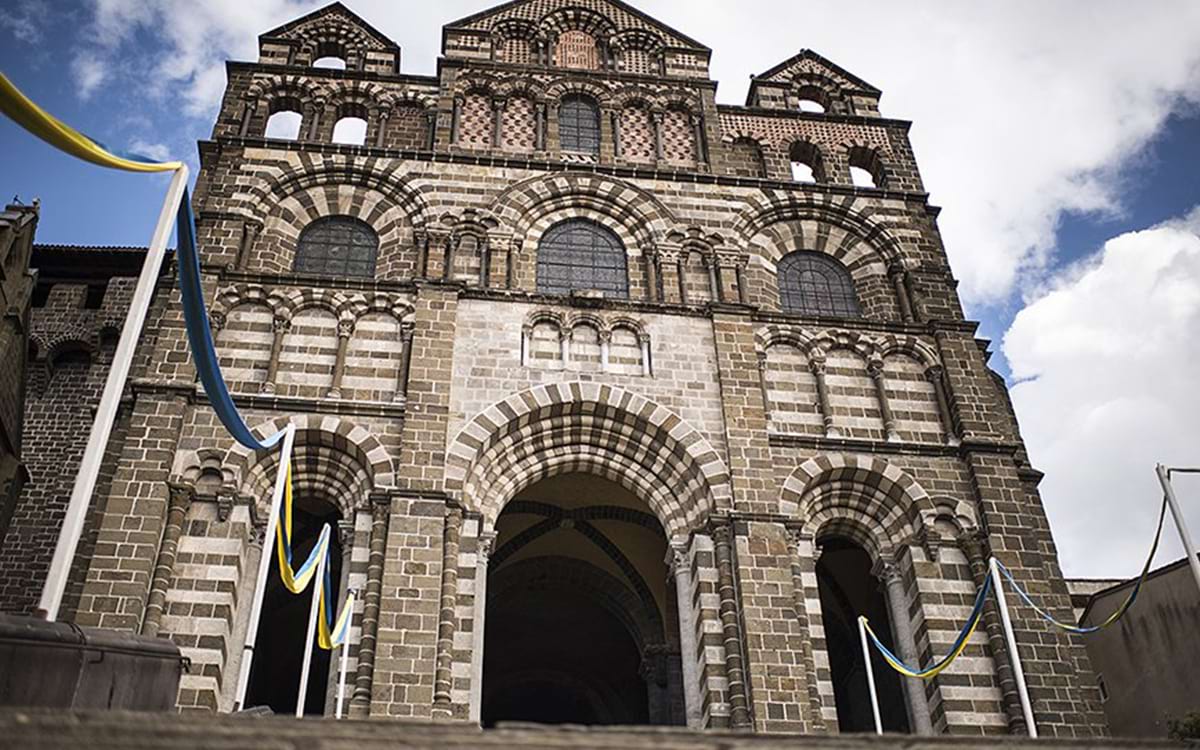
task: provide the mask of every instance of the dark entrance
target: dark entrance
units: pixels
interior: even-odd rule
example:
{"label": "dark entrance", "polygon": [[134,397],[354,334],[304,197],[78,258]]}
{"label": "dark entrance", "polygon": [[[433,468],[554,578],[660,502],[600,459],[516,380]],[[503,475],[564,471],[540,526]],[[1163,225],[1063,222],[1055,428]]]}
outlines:
{"label": "dark entrance", "polygon": [[[872,573],[872,558],[862,547],[843,537],[829,537],[821,540],[822,552],[816,571],[840,732],[874,732],[874,720],[856,620],[860,614],[866,615],[874,631],[889,649],[894,650],[889,610],[878,579]],[[872,660],[883,728],[888,732],[910,732],[907,710],[899,675],[872,649]]]}
{"label": "dark entrance", "polygon": [[[289,592],[281,582],[274,540],[268,540],[263,553],[271,555],[269,578],[261,614],[245,706],[268,706],[277,714],[294,714],[298,697],[304,645],[311,602],[311,588],[299,596]],[[320,501],[297,498],[293,515],[293,562],[298,566],[306,559],[317,542],[322,528],[327,523],[333,527],[330,576],[335,583],[341,580],[342,553],[336,529],[340,514],[333,506]],[[305,715],[320,715],[324,713],[331,652],[318,648],[314,638],[305,711]],[[336,612],[337,600],[331,604]]]}

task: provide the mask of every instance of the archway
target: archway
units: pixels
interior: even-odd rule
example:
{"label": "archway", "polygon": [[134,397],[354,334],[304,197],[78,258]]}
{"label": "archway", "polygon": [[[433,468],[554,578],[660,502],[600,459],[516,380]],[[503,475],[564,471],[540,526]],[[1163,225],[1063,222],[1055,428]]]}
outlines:
{"label": "archway", "polygon": [[[878,580],[872,572],[873,561],[869,553],[856,543],[840,535],[821,539],[821,553],[816,570],[826,644],[840,732],[869,732],[874,730],[873,715],[857,624],[858,615],[865,615],[882,642],[894,651],[889,608]],[[909,732],[909,723],[905,699],[899,677],[873,648],[871,655],[883,729],[888,732]]]}
{"label": "archway", "polygon": [[[277,555],[272,555],[255,647],[245,706],[268,706],[277,714],[294,714],[299,694],[299,683],[311,601],[311,588],[304,594],[294,595],[282,585]],[[332,528],[330,560],[330,577],[335,583],[333,610],[338,611],[336,583],[341,580],[342,550],[336,530],[342,514],[333,505],[309,496],[296,497],[293,515],[293,560],[297,564],[306,559],[317,542],[323,526],[328,523]],[[324,714],[331,656],[330,652],[319,648],[314,640],[309,646],[313,654],[308,680],[304,714],[309,715]],[[271,554],[275,548],[273,539],[264,549],[264,554]]]}
{"label": "archway", "polygon": [[517,494],[497,519],[494,551],[489,564],[483,658],[482,722],[487,727],[501,721],[620,725],[685,723],[675,599],[665,562],[667,539],[659,522],[638,497],[617,483],[593,474],[569,473],[542,479]]}

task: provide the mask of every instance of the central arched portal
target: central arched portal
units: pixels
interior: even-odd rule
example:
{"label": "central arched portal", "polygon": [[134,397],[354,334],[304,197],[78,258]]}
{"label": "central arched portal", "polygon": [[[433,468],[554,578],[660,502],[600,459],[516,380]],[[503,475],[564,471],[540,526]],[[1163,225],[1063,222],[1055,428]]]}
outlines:
{"label": "central arched portal", "polygon": [[675,598],[665,561],[668,541],[658,520],[640,499],[620,485],[592,474],[572,473],[548,477],[521,491],[506,507],[495,523],[496,537],[488,572],[483,664],[482,723],[488,727],[502,721],[623,725],[685,723]]}

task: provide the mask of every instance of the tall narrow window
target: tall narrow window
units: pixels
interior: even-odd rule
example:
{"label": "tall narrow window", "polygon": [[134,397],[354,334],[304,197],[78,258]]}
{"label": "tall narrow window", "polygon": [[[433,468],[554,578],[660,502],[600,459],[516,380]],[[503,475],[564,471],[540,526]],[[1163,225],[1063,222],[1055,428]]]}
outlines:
{"label": "tall narrow window", "polygon": [[299,101],[291,98],[283,98],[272,102],[270,109],[271,113],[267,121],[264,134],[266,138],[285,140],[297,140],[299,137],[303,118],[301,112],[301,106]]}
{"label": "tall narrow window", "polygon": [[809,251],[797,251],[784,256],[778,263],[778,283],[782,309],[786,312],[810,315],[857,317],[861,314],[852,279],[848,271],[837,261],[823,254]]}
{"label": "tall narrow window", "polygon": [[327,276],[342,276],[370,278],[374,276],[378,245],[378,239],[374,231],[365,223],[351,217],[335,216],[315,220],[302,232],[298,245],[294,268],[297,272],[319,274]]}
{"label": "tall narrow window", "polygon": [[571,95],[563,98],[560,106],[559,115],[560,143],[563,151],[580,152],[594,154],[598,154],[600,145],[600,133],[599,110],[594,100],[590,97],[582,95]]}
{"label": "tall narrow window", "polygon": [[620,240],[610,231],[591,221],[583,219],[572,219],[554,226],[544,236],[539,245],[537,268],[537,290],[542,293],[565,294],[573,291],[594,290],[603,292],[607,297],[628,298],[628,288],[626,254]]}

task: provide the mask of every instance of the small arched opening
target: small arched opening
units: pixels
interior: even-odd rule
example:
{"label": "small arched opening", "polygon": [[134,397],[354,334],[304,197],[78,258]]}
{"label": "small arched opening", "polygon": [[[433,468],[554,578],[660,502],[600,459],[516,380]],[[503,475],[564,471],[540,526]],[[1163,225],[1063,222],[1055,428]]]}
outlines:
{"label": "small arched opening", "polygon": [[[294,714],[299,696],[299,684],[305,647],[311,599],[311,588],[299,595],[290,593],[281,582],[278,555],[272,554],[255,646],[245,704],[247,707],[268,706],[277,714]],[[312,495],[299,495],[294,504],[292,539],[293,561],[297,566],[306,559],[318,541],[322,528],[327,524],[331,525],[330,580],[340,582],[343,557],[337,527],[342,513],[333,505]],[[331,652],[318,647],[314,639],[308,646],[312,653],[304,711],[305,715],[322,715],[325,710]],[[334,602],[329,604],[336,613],[339,603],[335,583]],[[275,548],[273,539],[264,549],[264,554],[270,554]]]}
{"label": "small arched opening", "polygon": [[270,115],[267,121],[264,134],[266,138],[281,140],[297,140],[300,134],[303,117],[302,113],[302,106],[299,100],[291,97],[282,97],[271,102]]}
{"label": "small arched opening", "polygon": [[825,175],[819,150],[814,144],[804,141],[798,141],[792,145],[789,151],[789,157],[792,179],[797,182],[811,183],[825,182]]}
{"label": "small arched opening", "polygon": [[[865,615],[882,642],[894,652],[890,611],[880,582],[874,574],[872,556],[860,545],[846,536],[830,535],[820,539],[821,554],[816,567],[824,633],[837,714],[839,732],[874,732],[873,712],[857,623],[859,615]],[[871,657],[882,723],[885,732],[908,733],[910,728],[905,699],[899,675],[890,668],[876,650],[871,648]]]}
{"label": "small arched opening", "polygon": [[353,145],[364,145],[366,140],[367,124],[369,113],[364,105],[357,103],[349,103],[339,106],[337,113],[338,118],[335,123],[332,134],[332,142],[336,144]]}

